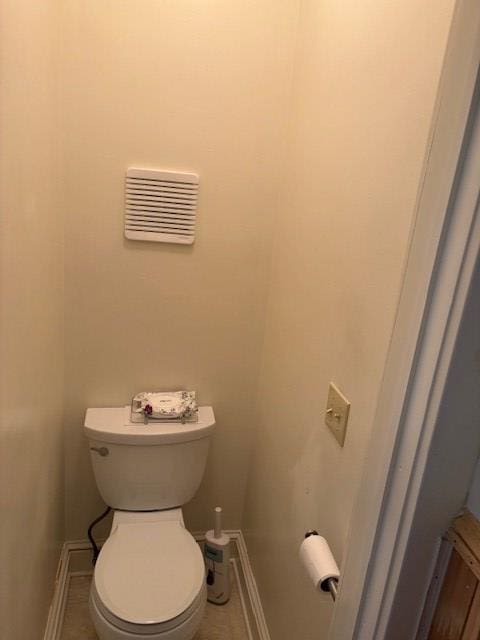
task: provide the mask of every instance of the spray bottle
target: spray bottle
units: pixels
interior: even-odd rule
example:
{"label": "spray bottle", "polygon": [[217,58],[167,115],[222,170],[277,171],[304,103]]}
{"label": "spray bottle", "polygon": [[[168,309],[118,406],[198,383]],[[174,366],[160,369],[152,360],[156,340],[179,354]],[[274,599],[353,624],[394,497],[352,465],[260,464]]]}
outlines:
{"label": "spray bottle", "polygon": [[208,601],[217,604],[224,604],[230,599],[230,582],[229,578],[230,558],[230,537],[221,530],[221,517],[222,511],[221,507],[216,507],[214,511],[215,515],[215,525],[214,530],[207,531],[205,538],[205,543],[204,552],[207,575],[207,594]]}

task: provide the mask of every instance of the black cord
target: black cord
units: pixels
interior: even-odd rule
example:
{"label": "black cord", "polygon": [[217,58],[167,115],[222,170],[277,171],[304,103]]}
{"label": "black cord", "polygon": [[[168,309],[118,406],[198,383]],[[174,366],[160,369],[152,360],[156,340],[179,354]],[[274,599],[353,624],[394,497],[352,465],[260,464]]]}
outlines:
{"label": "black cord", "polygon": [[93,527],[97,524],[107,516],[111,510],[111,507],[107,507],[107,509],[98,517],[92,522],[88,529],[88,537],[90,541],[92,548],[92,564],[95,565],[100,551],[93,537],[92,533]]}

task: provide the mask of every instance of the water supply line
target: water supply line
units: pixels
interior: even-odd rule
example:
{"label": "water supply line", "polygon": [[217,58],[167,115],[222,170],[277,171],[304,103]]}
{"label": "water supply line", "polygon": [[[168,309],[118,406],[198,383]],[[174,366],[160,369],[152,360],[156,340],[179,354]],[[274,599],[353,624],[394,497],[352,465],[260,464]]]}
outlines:
{"label": "water supply line", "polygon": [[92,547],[92,564],[95,566],[100,550],[93,537],[92,531],[95,525],[96,525],[101,521],[108,515],[111,510],[111,507],[107,507],[107,509],[98,517],[90,524],[87,534]]}

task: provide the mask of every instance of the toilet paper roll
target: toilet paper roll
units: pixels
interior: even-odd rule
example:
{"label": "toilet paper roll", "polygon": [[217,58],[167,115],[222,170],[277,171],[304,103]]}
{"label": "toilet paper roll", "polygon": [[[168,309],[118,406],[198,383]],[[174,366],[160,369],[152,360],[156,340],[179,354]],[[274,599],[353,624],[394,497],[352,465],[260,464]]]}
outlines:
{"label": "toilet paper roll", "polygon": [[326,581],[330,578],[339,579],[339,570],[335,560],[327,542],[322,536],[316,535],[311,535],[302,542],[299,553],[301,561],[308,573],[312,581],[317,589],[326,588]]}

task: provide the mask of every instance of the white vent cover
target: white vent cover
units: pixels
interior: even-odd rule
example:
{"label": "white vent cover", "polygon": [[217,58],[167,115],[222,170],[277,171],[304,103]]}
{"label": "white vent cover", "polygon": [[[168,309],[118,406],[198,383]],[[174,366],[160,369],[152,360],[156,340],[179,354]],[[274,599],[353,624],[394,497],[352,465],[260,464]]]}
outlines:
{"label": "white vent cover", "polygon": [[130,168],[127,170],[125,190],[125,237],[134,240],[188,244],[192,244],[194,240],[198,184],[199,180],[196,174]]}

